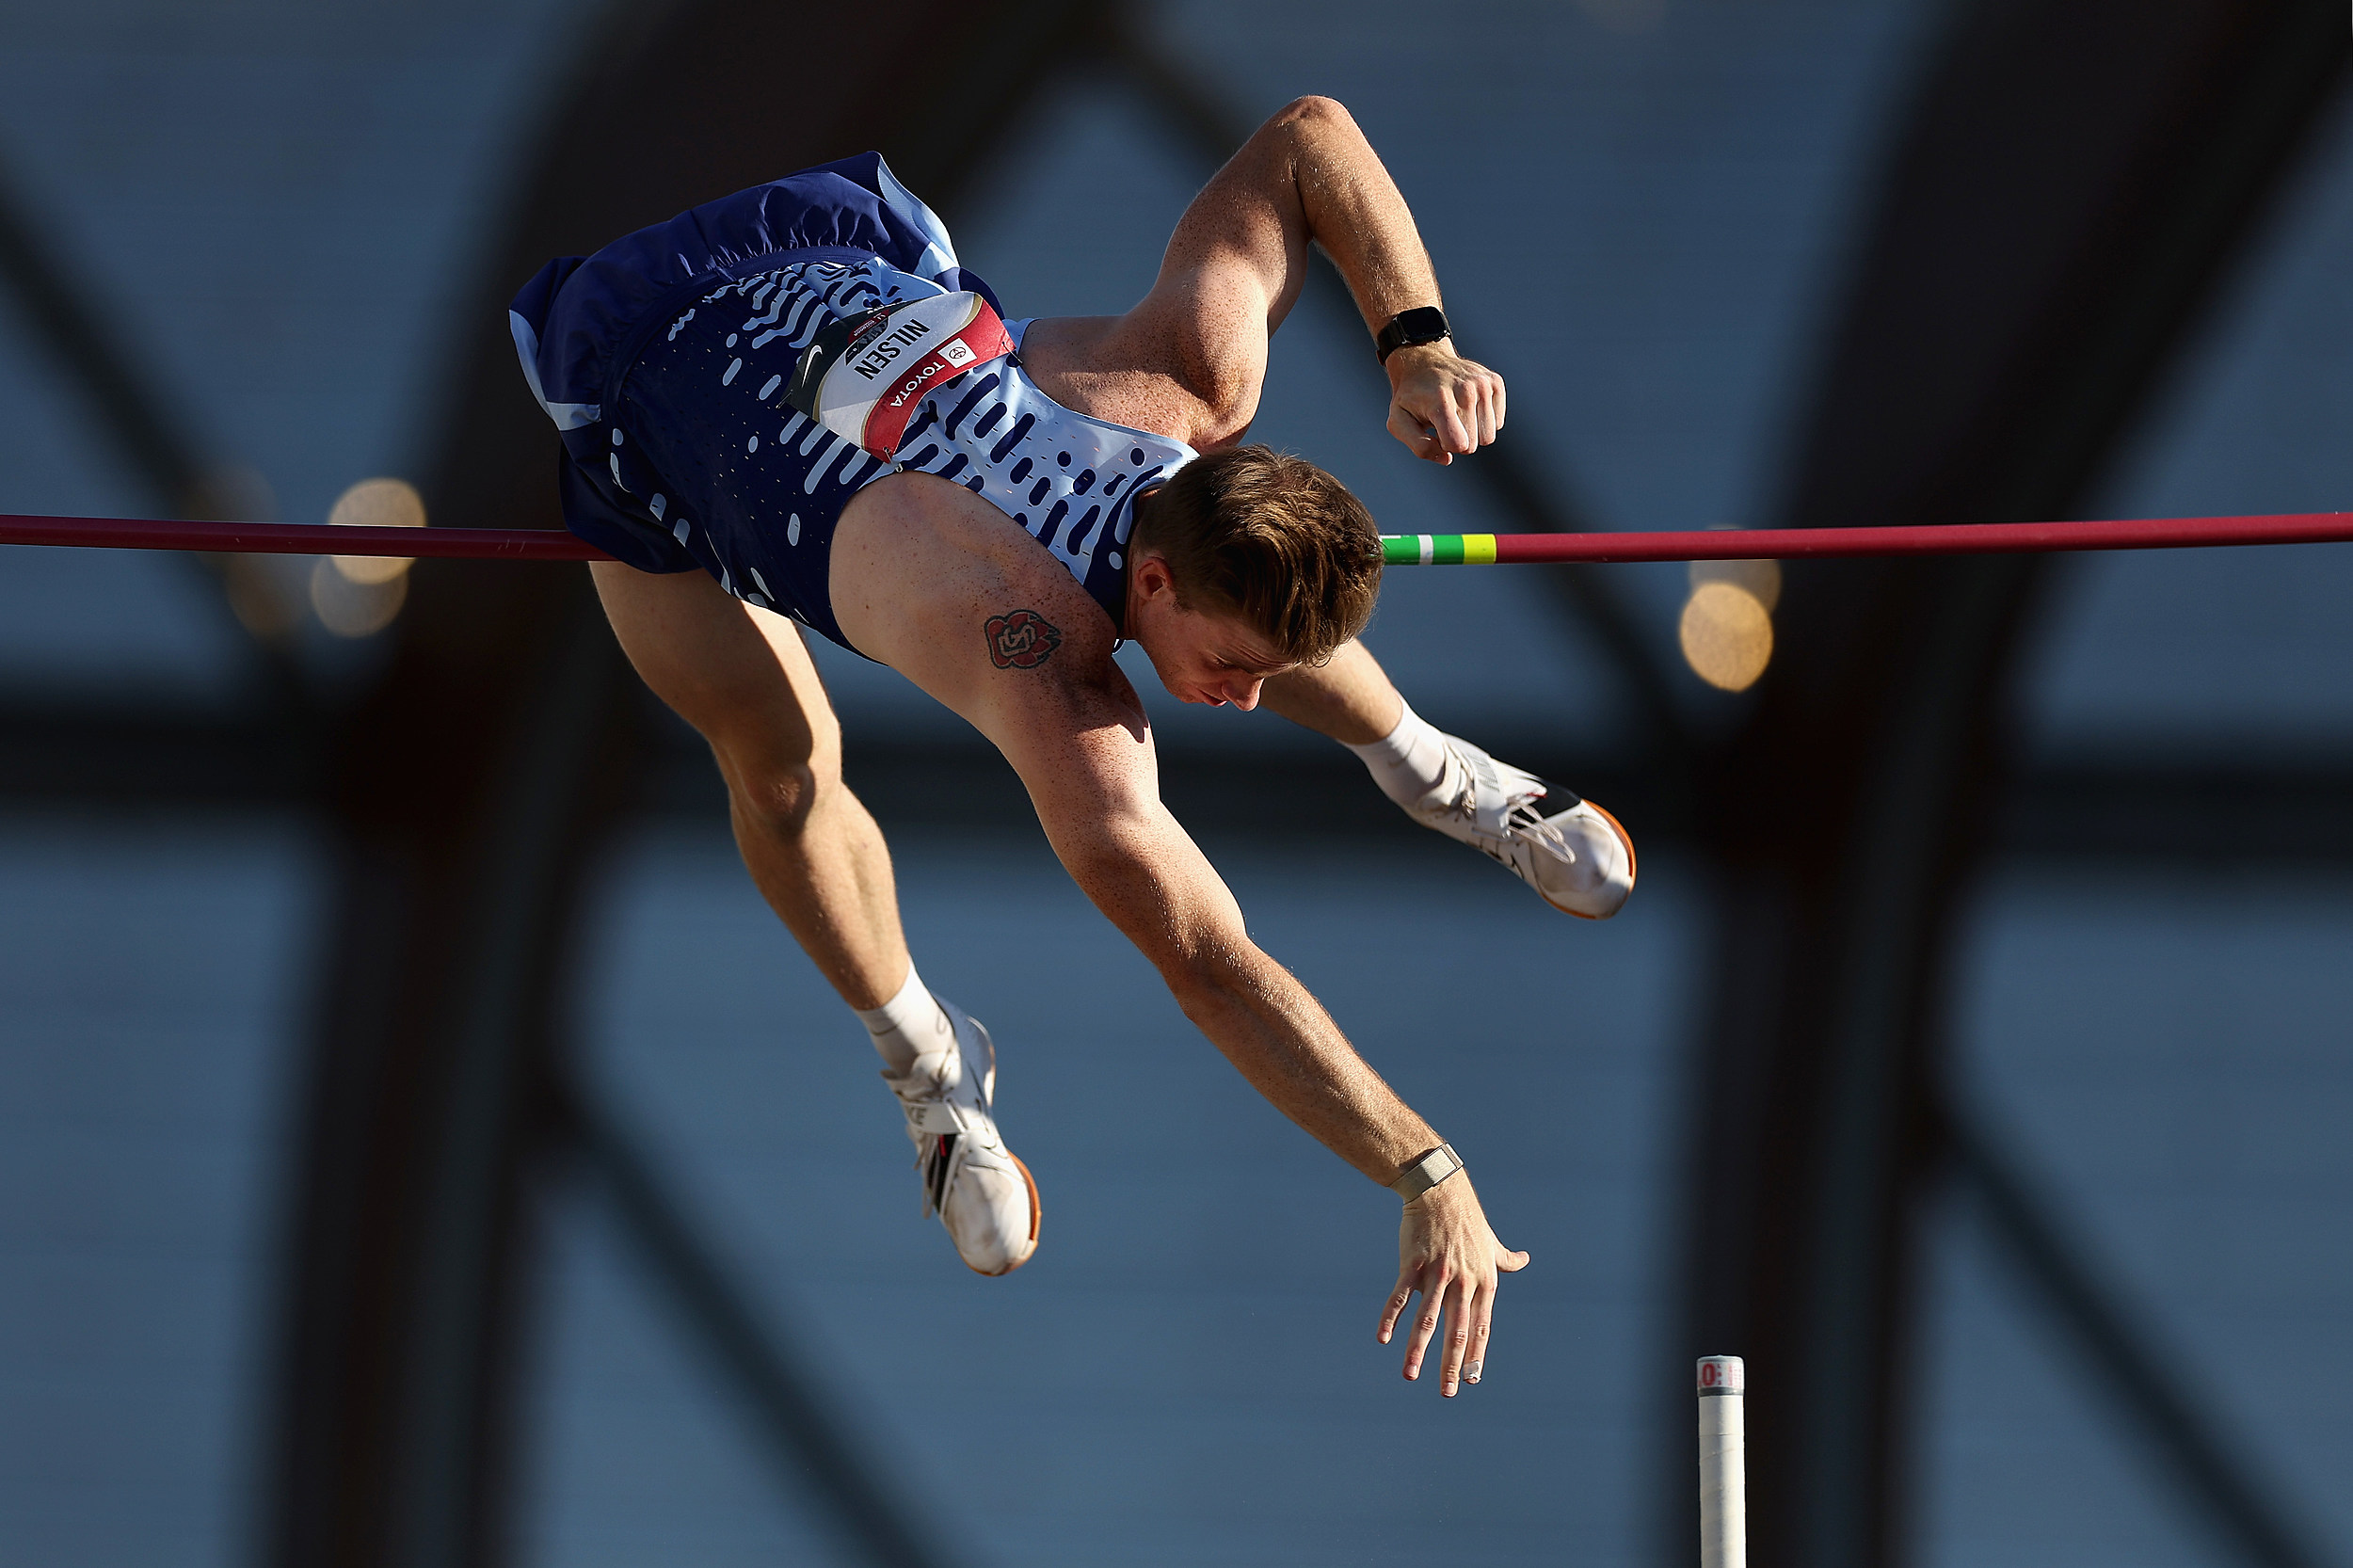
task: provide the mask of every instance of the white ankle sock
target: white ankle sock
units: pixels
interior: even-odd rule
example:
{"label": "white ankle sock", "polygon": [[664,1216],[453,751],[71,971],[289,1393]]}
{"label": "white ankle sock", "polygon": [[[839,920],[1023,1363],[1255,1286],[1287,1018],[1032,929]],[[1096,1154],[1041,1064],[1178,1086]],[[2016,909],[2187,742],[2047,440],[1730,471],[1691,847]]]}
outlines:
{"label": "white ankle sock", "polygon": [[897,993],[876,1009],[855,1010],[871,1033],[874,1047],[890,1072],[904,1075],[920,1054],[947,1049],[952,1043],[952,1025],[911,963],[905,982]]}
{"label": "white ankle sock", "polygon": [[1377,742],[1347,747],[1364,761],[1384,792],[1397,804],[1410,808],[1439,784],[1445,776],[1446,753],[1445,735],[1417,714],[1409,704],[1403,704],[1401,719],[1389,734]]}

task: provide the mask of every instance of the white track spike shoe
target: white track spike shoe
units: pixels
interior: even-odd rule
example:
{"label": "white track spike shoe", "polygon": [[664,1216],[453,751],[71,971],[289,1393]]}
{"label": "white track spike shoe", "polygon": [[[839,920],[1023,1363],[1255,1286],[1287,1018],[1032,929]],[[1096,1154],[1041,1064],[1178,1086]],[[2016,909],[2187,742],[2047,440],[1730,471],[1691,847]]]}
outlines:
{"label": "white track spike shoe", "polygon": [[995,1069],[993,1042],[984,1026],[943,999],[939,1003],[953,1027],[950,1045],[920,1055],[905,1075],[881,1074],[903,1104],[922,1183],[924,1214],[937,1213],[966,1265],[982,1274],[1001,1275],[1020,1267],[1036,1250],[1040,1212],[1036,1187],[1026,1166],[1004,1146],[992,1113]]}
{"label": "white track spike shoe", "polygon": [[1475,847],[1509,868],[1554,907],[1580,918],[1602,920],[1616,914],[1630,894],[1636,878],[1636,857],[1630,838],[1610,813],[1558,785],[1497,760],[1466,742],[1448,734],[1446,770],[1438,785],[1407,810],[1421,824]]}

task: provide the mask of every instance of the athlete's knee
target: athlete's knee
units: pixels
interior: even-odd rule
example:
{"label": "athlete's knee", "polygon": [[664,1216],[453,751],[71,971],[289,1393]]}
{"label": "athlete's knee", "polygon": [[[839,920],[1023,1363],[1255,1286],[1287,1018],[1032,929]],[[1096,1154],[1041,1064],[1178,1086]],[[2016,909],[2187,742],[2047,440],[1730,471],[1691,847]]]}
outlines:
{"label": "athlete's knee", "polygon": [[828,798],[842,788],[838,770],[822,767],[806,759],[798,762],[774,762],[752,768],[724,766],[733,808],[751,825],[771,838],[795,839],[804,834]]}
{"label": "athlete's knee", "polygon": [[840,778],[839,733],[828,713],[802,732],[787,736],[764,734],[756,745],[730,744],[714,739],[712,744],[736,811],[765,835],[797,838],[832,796],[844,789]]}
{"label": "athlete's knee", "polygon": [[737,774],[730,778],[730,792],[737,808],[758,826],[777,836],[793,836],[804,828],[823,790],[815,770],[805,763],[796,766],[764,769],[751,774]]}

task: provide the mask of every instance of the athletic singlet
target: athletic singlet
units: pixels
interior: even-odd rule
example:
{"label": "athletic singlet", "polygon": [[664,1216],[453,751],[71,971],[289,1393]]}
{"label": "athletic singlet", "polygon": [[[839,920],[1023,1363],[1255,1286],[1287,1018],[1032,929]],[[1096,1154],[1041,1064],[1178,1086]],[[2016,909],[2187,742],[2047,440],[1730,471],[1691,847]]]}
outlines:
{"label": "athletic singlet", "polygon": [[[664,291],[638,319],[609,328],[597,405],[551,405],[536,375],[534,390],[566,433],[565,512],[571,530],[645,570],[705,569],[736,598],[790,615],[847,648],[828,599],[829,545],[842,507],[862,488],[894,471],[929,472],[967,486],[1036,536],[1123,631],[1126,565],[1134,497],[1197,455],[1182,442],[1081,415],[1048,398],[1012,355],[965,371],[925,394],[888,463],[856,449],[783,401],[800,353],[826,323],[873,307],[986,284],[955,266],[944,230],[872,160],[886,200],[911,203],[924,222],[922,265],[944,261],[934,278],[914,275],[875,253],[830,246],[756,254]],[[696,234],[724,228],[716,210],[752,196],[749,191],[664,226],[666,232],[695,218]],[[547,362],[535,340],[525,354],[526,369]],[[535,323],[522,313],[518,300],[518,348]],[[1017,346],[1029,322],[1007,324]],[[635,235],[586,263],[593,268]],[[535,315],[555,315],[543,297]]]}
{"label": "athletic singlet", "polygon": [[1053,401],[1028,377],[1017,352],[1030,321],[1008,322],[1016,355],[969,371],[926,397],[896,452],[899,468],[957,479],[1004,511],[1048,550],[1110,614],[1115,628],[1123,629],[1126,553],[1133,521],[1132,500],[1198,455],[1182,441],[1082,415]]}

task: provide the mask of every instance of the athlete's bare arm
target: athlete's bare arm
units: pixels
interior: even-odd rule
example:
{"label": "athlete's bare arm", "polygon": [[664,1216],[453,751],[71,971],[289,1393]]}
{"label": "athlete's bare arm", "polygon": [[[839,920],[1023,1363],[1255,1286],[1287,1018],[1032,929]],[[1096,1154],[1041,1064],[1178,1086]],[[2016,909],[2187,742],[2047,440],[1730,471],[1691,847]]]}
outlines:
{"label": "athlete's bare arm", "polygon": [[[1291,104],[1264,124],[1193,200],[1172,236],[1152,292],[1122,317],[1053,318],[1033,324],[1024,344],[1024,362],[1049,396],[1083,411],[1171,435],[1205,452],[1240,441],[1256,414],[1267,363],[1269,338],[1289,312],[1305,282],[1311,244],[1322,247],[1344,277],[1370,333],[1402,310],[1443,303],[1433,270],[1403,198],[1351,116],[1333,99],[1308,97]],[[1399,349],[1385,362],[1392,392],[1387,427],[1417,455],[1442,464],[1493,441],[1504,419],[1505,391],[1500,376],[1456,354],[1449,341]]]}
{"label": "athlete's bare arm", "polygon": [[[1267,1099],[1359,1171],[1385,1185],[1440,1139],[1358,1056],[1314,997],[1252,942],[1231,892],[1159,799],[1152,739],[1140,700],[1113,660],[1110,622],[1064,569],[1002,513],[950,482],[906,473],[869,486],[845,509],[832,546],[832,603],[849,639],[968,720],[1000,748],[1024,780],[1054,850],[1082,889],[1159,969],[1185,1013]],[[1497,1242],[1467,1177],[1456,1176],[1407,1206],[1401,1233],[1401,1278],[1380,1322],[1385,1343],[1413,1289],[1425,1296],[1409,1336],[1405,1373],[1417,1377],[1443,1306],[1449,1331],[1441,1350],[1441,1390],[1455,1393],[1465,1360],[1482,1363],[1497,1275],[1527,1261]]]}

